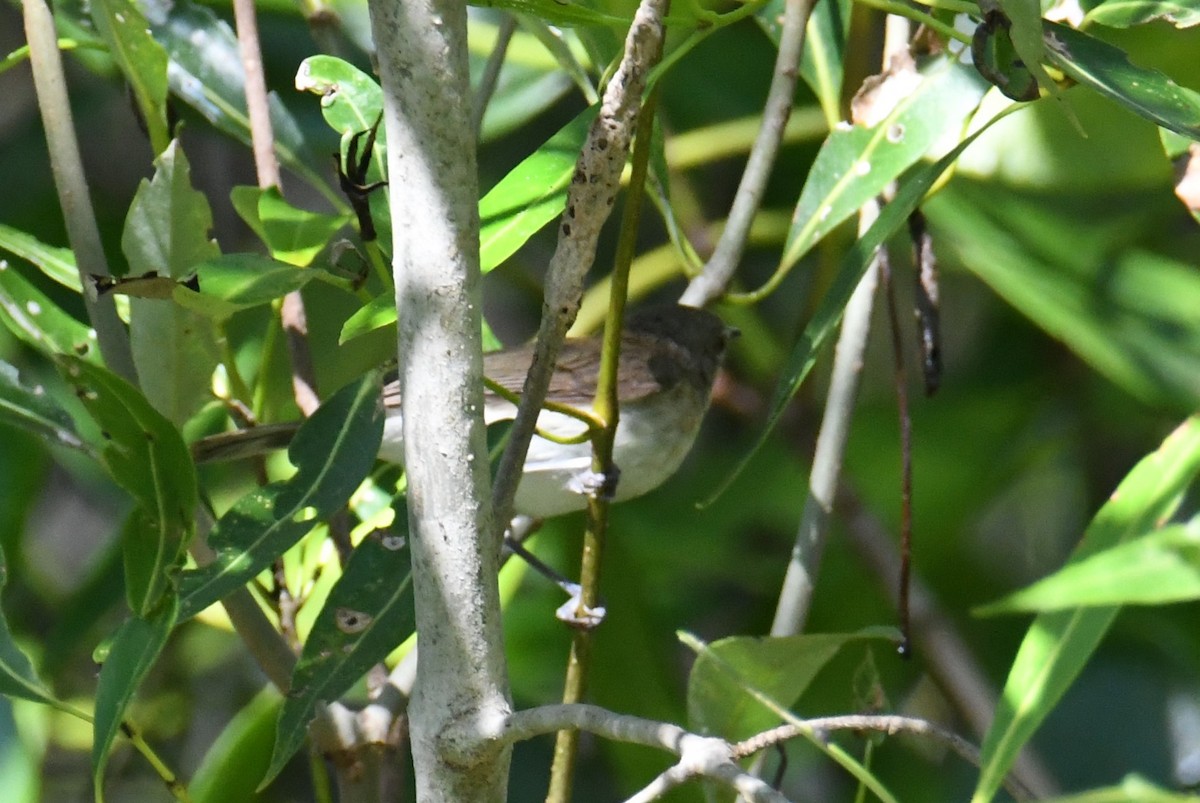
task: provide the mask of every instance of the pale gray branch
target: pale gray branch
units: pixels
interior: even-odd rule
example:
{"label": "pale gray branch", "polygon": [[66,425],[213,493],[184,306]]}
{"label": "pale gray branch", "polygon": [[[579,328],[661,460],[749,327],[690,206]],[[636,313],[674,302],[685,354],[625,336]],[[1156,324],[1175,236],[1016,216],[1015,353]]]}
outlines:
{"label": "pale gray branch", "polygon": [[417,795],[421,801],[504,801],[510,753],[494,737],[494,725],[510,711],[497,580],[499,543],[493,536],[483,405],[479,254],[478,184],[468,78],[466,5],[456,0],[375,0],[369,5],[383,91],[388,151],[401,391],[405,400],[404,433],[416,616],[420,653],[409,711]]}
{"label": "pale gray branch", "polygon": [[680,300],[684,304],[703,307],[725,291],[740,263],[752,223],[757,213],[785,131],[792,107],[807,23],[815,0],[786,0],[778,53],[759,132],[752,148],[725,227],[715,250],[702,272],[694,278]]}

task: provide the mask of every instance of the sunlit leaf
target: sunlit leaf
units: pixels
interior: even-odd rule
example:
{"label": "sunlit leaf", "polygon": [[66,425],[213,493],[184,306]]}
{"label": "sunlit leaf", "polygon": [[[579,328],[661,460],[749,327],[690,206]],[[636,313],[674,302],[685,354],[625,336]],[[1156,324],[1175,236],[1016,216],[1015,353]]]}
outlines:
{"label": "sunlit leaf", "polygon": [[[1116,605],[1040,614],[1031,625],[1014,659],[991,726],[983,743],[981,773],[972,802],[983,803],[992,799],[1023,746],[1053,709],[1086,664],[1118,612]],[[1067,565],[1076,564],[1155,528],[1175,510],[1183,493],[1200,471],[1200,416],[1193,416],[1176,429],[1157,450],[1137,464],[1093,519]]]}
{"label": "sunlit leaf", "polygon": [[579,115],[505,176],[481,199],[479,208],[481,221],[480,244],[481,269],[486,273],[503,262],[549,222],[563,214],[568,189],[582,144],[597,110],[593,106]]}
{"label": "sunlit leaf", "polygon": [[280,714],[274,751],[264,784],[273,779],[303,742],[317,705],[322,702],[337,699],[416,630],[411,577],[411,560],[403,530],[406,520],[402,510],[395,522],[402,531],[395,533],[377,532],[363,541],[355,550],[318,616],[294,672],[288,695]]}
{"label": "sunlit leaf", "polygon": [[343,327],[339,336],[339,343],[344,343],[382,327],[394,324],[397,320],[394,294],[389,291],[377,296],[360,308],[348,318]]}
{"label": "sunlit leaf", "polygon": [[28,433],[33,434],[49,444],[68,447],[88,452],[88,448],[75,431],[69,415],[40,387],[27,387],[21,383],[17,369],[8,363],[0,362],[0,418]]}
{"label": "sunlit leaf", "polygon": [[64,311],[5,261],[0,259],[0,319],[14,335],[45,355],[76,354],[93,361],[100,361],[95,332]]}
{"label": "sunlit leaf", "polygon": [[[127,216],[121,244],[133,275],[153,274],[178,280],[191,276],[197,263],[219,257],[219,247],[209,236],[213,218],[205,196],[191,187],[190,166],[178,140],[174,140],[158,158],[153,179],[141,181]],[[210,377],[219,360],[217,333],[211,320],[166,298],[133,297],[130,302],[130,339],[140,387],[157,409],[180,426],[211,398]]]}
{"label": "sunlit leaf", "polygon": [[876,628],[856,633],[834,634],[811,634],[772,638],[732,637],[711,643],[706,651],[699,654],[688,679],[688,720],[690,729],[734,741],[747,738],[779,723],[778,715],[766,708],[746,691],[752,689],[762,692],[781,705],[789,708],[797,701],[820,670],[846,645],[857,641],[889,639],[896,642],[899,635],[893,628]]}
{"label": "sunlit leaf", "polygon": [[1157,70],[1139,67],[1130,62],[1125,52],[1114,46],[1067,26],[1047,22],[1046,27],[1047,55],[1050,61],[1071,78],[1108,97],[1137,114],[1165,128],[1195,139],[1200,139],[1200,93],[1180,85]]}
{"label": "sunlit leaf", "polygon": [[94,793],[98,803],[103,801],[103,774],[113,743],[121,729],[125,715],[141,682],[153,666],[177,620],[178,598],[172,595],[157,609],[144,618],[131,617],[120,627],[112,641],[100,672],[96,693],[94,736],[92,751],[92,766]]}
{"label": "sunlit leaf", "polygon": [[821,348],[837,326],[851,295],[865,273],[877,250],[905,223],[933,185],[971,143],[992,124],[1003,117],[1002,112],[962,141],[938,161],[918,168],[900,185],[891,201],[885,205],[877,220],[854,244],[844,258],[826,293],[789,356],[773,395],[767,420],[755,442],[708,500],[707,504],[726,490],[745,468],[764,443],[816,361]]}
{"label": "sunlit leaf", "polygon": [[1005,613],[1055,611],[1084,606],[1157,605],[1200,599],[1200,529],[1194,526],[1172,525],[1069,564],[1057,572],[1005,598],[976,609],[977,615],[991,615]]}
{"label": "sunlit leaf", "polygon": [[217,556],[210,565],[183,573],[180,586],[182,599],[181,618],[191,617],[248,581],[315,526],[342,507],[374,464],[382,434],[384,417],[380,397],[379,375],[375,371],[335,393],[301,426],[287,453],[298,471],[291,479],[251,491],[221,517],[207,539]]}
{"label": "sunlit leaf", "polygon": [[1195,803],[1197,797],[1193,794],[1173,792],[1155,785],[1137,775],[1128,775],[1118,785],[1049,799],[1045,803]]}
{"label": "sunlit leaf", "polygon": [[1084,18],[1084,25],[1092,23],[1113,27],[1129,27],[1143,24],[1157,20],[1165,20],[1177,28],[1187,28],[1200,24],[1200,4],[1194,0],[1107,0],[1091,8]]}
{"label": "sunlit leaf", "polygon": [[880,103],[895,99],[895,105],[870,128],[857,125],[839,128],[830,134],[813,164],[798,201],[780,269],[786,272],[822,237],[854,213],[926,153],[941,138],[961,125],[968,114],[977,106],[984,93],[985,83],[972,71],[943,57],[928,65],[922,73],[907,73],[907,86],[903,75],[891,76],[893,83]]}
{"label": "sunlit leaf", "polygon": [[283,198],[278,188],[273,187],[265,189],[249,186],[239,186],[232,190],[231,197],[235,210],[260,238],[277,260],[300,267],[307,266],[328,245],[332,238],[349,220],[349,215],[330,215],[313,212],[295,207]]}
{"label": "sunlit leaf", "polygon": [[48,245],[27,233],[0,223],[0,249],[8,252],[40,268],[45,275],[54,281],[76,292],[80,292],[80,280],[72,249]]}

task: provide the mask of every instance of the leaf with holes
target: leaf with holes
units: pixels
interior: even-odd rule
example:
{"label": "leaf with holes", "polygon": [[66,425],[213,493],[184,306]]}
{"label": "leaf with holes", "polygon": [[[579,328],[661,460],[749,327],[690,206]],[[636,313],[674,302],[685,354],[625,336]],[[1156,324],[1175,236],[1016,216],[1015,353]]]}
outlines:
{"label": "leaf with holes", "polygon": [[342,508],[374,464],[382,434],[384,417],[381,403],[379,374],[374,371],[332,395],[299,429],[287,453],[298,471],[291,479],[251,491],[223,515],[207,538],[217,555],[210,565],[184,572],[180,584],[182,603],[180,619],[189,618],[244,584],[320,522]]}
{"label": "leaf with holes", "polygon": [[[336,699],[415,631],[415,617],[411,578],[411,559],[404,534],[376,532],[364,540],[355,550],[318,616],[294,671],[290,689],[279,717],[275,746],[270,767],[262,784],[270,783],[303,742],[314,711],[321,702]],[[397,514],[395,527],[402,528],[407,524],[406,512],[402,507]]]}

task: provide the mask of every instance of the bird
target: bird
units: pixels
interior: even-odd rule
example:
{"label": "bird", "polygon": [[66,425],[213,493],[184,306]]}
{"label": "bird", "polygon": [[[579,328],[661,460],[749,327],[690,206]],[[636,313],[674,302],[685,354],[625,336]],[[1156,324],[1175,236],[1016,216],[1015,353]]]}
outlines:
{"label": "bird", "polygon": [[[592,472],[592,449],[585,419],[559,410],[570,408],[590,416],[597,388],[602,341],[598,336],[566,339],[561,348],[545,399],[556,409],[543,409],[538,418],[538,433],[532,438],[514,503],[514,511],[540,520],[586,508],[588,496],[603,486],[615,503],[635,498],[654,490],[676,472],[693,445],[710,402],[713,385],[728,344],[737,333],[711,311],[671,304],[650,306],[629,313],[623,329],[617,379],[619,414],[613,445],[613,475],[599,478]],[[531,343],[484,354],[484,376],[504,392],[485,389],[484,420],[489,425],[516,417],[514,398],[521,390],[534,353]],[[261,426],[202,439],[193,444],[193,454],[198,462],[236,458],[286,446],[299,424]],[[384,461],[404,465],[403,404],[398,379],[383,383],[382,398],[386,415],[379,457]]]}

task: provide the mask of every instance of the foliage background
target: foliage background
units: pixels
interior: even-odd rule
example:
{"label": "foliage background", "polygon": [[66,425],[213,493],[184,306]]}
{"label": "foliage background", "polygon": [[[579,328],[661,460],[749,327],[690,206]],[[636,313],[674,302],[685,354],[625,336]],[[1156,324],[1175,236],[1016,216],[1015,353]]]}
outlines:
{"label": "foliage background", "polygon": [[[975,618],[970,609],[1055,570],[1116,484],[1200,400],[1200,302],[1196,267],[1200,230],[1171,194],[1171,172],[1152,127],[1104,99],[1076,90],[1067,95],[1089,137],[1081,139],[1059,109],[1044,100],[974,146],[955,180],[927,208],[942,262],[946,368],[943,391],[914,405],[917,568],[998,686],[1025,629],[1023,617]],[[605,586],[611,617],[599,633],[592,699],[615,710],[684,722],[683,686],[690,657],[673,636],[681,628],[708,638],[766,632],[798,516],[824,388],[820,367],[767,447],[726,494],[706,510],[695,509],[749,447],[780,363],[851,234],[842,229],[760,308],[722,311],[744,330],[701,441],[683,470],[659,492],[614,509]],[[115,534],[127,502],[93,465],[56,453],[19,430],[0,424],[0,536],[10,571],[3,604],[11,626],[62,699],[86,698],[94,688],[93,648],[125,615]],[[1200,783],[1200,607],[1126,608],[1090,665],[1033,741],[1038,754],[1065,790],[1107,785],[1134,771],[1168,787]],[[192,622],[173,638],[133,712],[175,767],[190,776],[229,720],[258,693],[262,679],[229,632]],[[760,29],[748,21],[713,37],[686,57],[665,82],[660,114],[669,132],[687,132],[759,111],[774,55]],[[110,255],[117,253],[125,211],[152,158],[120,82],[75,65],[68,72],[85,162]],[[83,800],[90,795],[87,730],[53,711],[0,698],[0,770],[7,800]],[[65,242],[27,69],[21,66],[0,76],[0,221],[58,245]],[[848,454],[845,484],[893,533],[899,516],[897,429],[886,324],[878,319]],[[950,715],[922,669],[932,655],[904,662],[885,649],[848,649],[825,669],[798,707],[805,715],[861,710],[880,689],[884,708],[938,719]],[[505,615],[513,689],[519,706],[557,700],[568,637],[548,614],[559,603],[545,583],[530,577],[514,595]],[[809,630],[836,633],[896,621],[891,602],[846,540],[835,534],[825,558]],[[225,251],[252,250],[254,241],[227,201],[231,186],[255,183],[248,151],[185,113],[184,140],[196,183],[213,206],[216,237]],[[260,8],[268,82],[296,116],[318,155],[336,150],[336,138],[320,120],[316,100],[291,88],[297,65],[317,48],[298,12],[283,5]],[[962,800],[973,786],[974,770],[901,738],[878,747],[873,765],[903,800]],[[339,348],[336,333],[358,302],[323,285],[306,294],[321,386],[337,388],[392,346],[386,332]],[[553,242],[539,236],[485,281],[486,314],[503,341],[518,342],[533,330],[539,272]],[[1200,90],[1200,32],[1156,24],[1102,34],[1187,86]],[[662,766],[660,756],[586,740],[578,800],[607,800],[636,788]],[[479,152],[485,190],[583,107],[570,93],[523,126],[489,137]],[[704,218],[722,217],[740,174],[741,154],[703,160],[679,178],[699,198]],[[774,174],[766,206],[789,215],[823,131],[789,143]],[[809,749],[797,748],[787,770],[815,800],[849,799],[851,781]],[[109,770],[109,800],[166,800],[168,795],[131,750],[119,748]],[[513,768],[513,801],[541,799],[550,742],[520,747]],[[559,566],[572,567],[581,523],[568,516],[539,536],[539,551]],[[259,800],[305,800],[309,778],[300,760]],[[0,358],[47,380],[52,372],[0,329]],[[1167,331],[1153,305],[1172,296],[1195,312],[1189,325]],[[22,44],[19,9],[0,5],[0,54]],[[747,286],[769,273],[772,258],[751,253],[743,275]],[[252,311],[237,319],[249,350],[262,317]],[[1175,260],[1177,285],[1144,266],[1155,259]],[[1089,352],[1073,336],[1091,325],[1104,334]],[[1037,306],[1018,290],[1054,277]],[[320,207],[294,179],[287,185],[293,203]],[[1121,309],[1135,289],[1149,294],[1146,310]],[[815,101],[801,88],[797,105],[810,108]],[[648,223],[647,247],[663,237]],[[850,41],[869,34],[860,19]],[[1103,293],[1116,276],[1123,292]]]}

